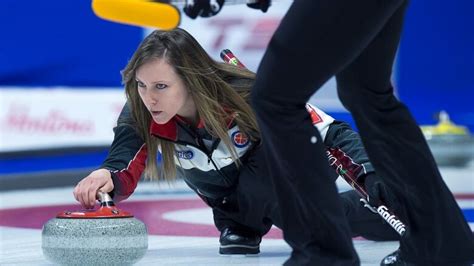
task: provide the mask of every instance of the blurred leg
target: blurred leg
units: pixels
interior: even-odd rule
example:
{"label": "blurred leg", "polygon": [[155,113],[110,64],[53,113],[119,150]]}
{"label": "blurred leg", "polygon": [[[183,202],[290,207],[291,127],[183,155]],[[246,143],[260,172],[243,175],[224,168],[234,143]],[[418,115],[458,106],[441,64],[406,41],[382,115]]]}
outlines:
{"label": "blurred leg", "polygon": [[472,233],[452,195],[444,183],[422,133],[406,107],[395,98],[390,80],[392,65],[397,49],[403,22],[404,7],[396,12],[383,29],[358,58],[337,75],[338,91],[341,101],[354,117],[368,155],[378,174],[402,202],[403,210],[399,215],[407,225],[409,234],[401,240],[401,250],[404,258],[422,265],[450,265],[450,263],[471,261],[474,257],[474,245]]}
{"label": "blurred leg", "polygon": [[388,20],[401,4],[403,0],[369,0],[363,1],[341,0],[323,0],[301,1],[296,0],[293,4],[272,38],[258,71],[252,99],[263,138],[263,147],[265,151],[280,209],[285,240],[293,247],[293,254],[286,264],[309,265],[358,265],[359,261],[352,244],[351,235],[331,174],[324,152],[323,142],[318,132],[313,126],[304,105],[313,93],[332,76],[340,71],[358,56],[384,26]]}

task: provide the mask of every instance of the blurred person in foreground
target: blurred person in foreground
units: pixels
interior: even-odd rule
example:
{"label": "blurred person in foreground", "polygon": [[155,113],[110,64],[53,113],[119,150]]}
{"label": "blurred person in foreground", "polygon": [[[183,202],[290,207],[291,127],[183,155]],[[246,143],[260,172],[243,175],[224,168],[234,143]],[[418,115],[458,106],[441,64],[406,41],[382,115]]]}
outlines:
{"label": "blurred person in foreground", "polygon": [[[281,212],[283,236],[293,249],[292,255],[284,265],[356,265],[360,263],[353,246],[349,224],[345,221],[339,197],[328,166],[324,161],[325,153],[324,140],[319,131],[310,125],[310,116],[302,108],[313,94],[331,77],[336,76],[338,94],[341,101],[353,116],[370,159],[386,187],[393,192],[396,200],[387,203],[408,227],[408,231],[400,241],[400,248],[382,260],[381,265],[471,265],[474,261],[474,236],[454,198],[442,178],[424,137],[408,109],[394,95],[391,81],[392,67],[401,35],[407,0],[369,0],[363,1],[341,0],[296,0],[292,4],[272,37],[259,67],[251,99],[263,139],[262,146]],[[184,11],[191,17],[215,15],[226,1],[188,1]],[[269,7],[271,0],[248,0],[248,6],[266,11]],[[393,203],[400,203],[401,207],[395,207]]]}

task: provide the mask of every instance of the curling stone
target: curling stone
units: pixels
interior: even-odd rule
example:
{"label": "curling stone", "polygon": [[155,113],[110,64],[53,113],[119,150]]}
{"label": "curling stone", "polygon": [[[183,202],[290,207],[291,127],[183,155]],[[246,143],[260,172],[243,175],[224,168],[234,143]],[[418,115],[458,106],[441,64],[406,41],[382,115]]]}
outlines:
{"label": "curling stone", "polygon": [[466,166],[474,157],[474,137],[470,133],[467,127],[455,124],[451,121],[447,112],[441,111],[438,116],[439,124],[432,126],[425,125],[421,127],[423,133],[438,165],[441,166]]}
{"label": "curling stone", "polygon": [[55,263],[62,265],[130,265],[136,262],[143,257],[148,247],[147,229],[144,223],[134,217],[129,213],[116,208],[110,196],[106,193],[99,192],[100,208],[96,210],[76,211],[65,211],[60,213],[54,218],[50,220],[43,226],[42,233],[42,250],[46,258]]}

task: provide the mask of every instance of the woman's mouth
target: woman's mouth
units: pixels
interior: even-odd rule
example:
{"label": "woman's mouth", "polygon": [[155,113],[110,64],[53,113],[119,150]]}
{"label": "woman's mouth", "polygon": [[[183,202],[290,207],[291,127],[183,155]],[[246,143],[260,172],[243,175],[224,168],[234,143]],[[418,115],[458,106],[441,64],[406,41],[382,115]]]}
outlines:
{"label": "woman's mouth", "polygon": [[156,116],[162,113],[162,111],[151,111],[151,114],[154,116]]}

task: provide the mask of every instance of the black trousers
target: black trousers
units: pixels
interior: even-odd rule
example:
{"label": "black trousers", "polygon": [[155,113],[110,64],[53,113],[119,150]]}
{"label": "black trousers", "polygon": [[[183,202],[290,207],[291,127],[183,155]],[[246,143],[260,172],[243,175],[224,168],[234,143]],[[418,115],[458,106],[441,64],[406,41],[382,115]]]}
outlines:
{"label": "black trousers", "polygon": [[[215,226],[221,231],[227,227],[234,227],[241,232],[258,234],[262,236],[266,234],[270,229],[272,225],[282,228],[283,223],[281,215],[281,210],[278,204],[271,180],[268,175],[266,161],[261,146],[252,152],[241,167],[235,192],[223,198],[215,199],[204,198],[203,200],[211,206],[213,210]],[[349,223],[350,229],[350,235],[353,237],[361,236],[369,240],[380,241],[399,240],[399,235],[377,214],[372,213],[360,203],[360,196],[353,190],[338,194],[342,202],[341,209]],[[331,179],[334,184],[338,175],[332,170]],[[317,224],[316,220],[315,222],[305,226],[310,227]],[[318,177],[313,175],[312,178],[317,179]]]}
{"label": "black trousers", "polygon": [[[259,191],[252,191],[258,194],[251,195],[249,189],[246,189],[246,196],[237,198],[232,196],[217,200],[208,199],[204,200],[212,207],[214,222],[220,232],[225,228],[230,227],[234,228],[244,234],[264,236],[270,229],[273,224],[281,229],[282,224],[275,198],[272,202],[267,198],[263,199],[258,196]],[[362,237],[369,240],[376,241],[398,241],[400,237],[379,215],[371,212],[360,203],[360,196],[353,190],[340,193],[344,213],[349,225],[352,237]],[[253,182],[251,189],[260,189]],[[244,205],[248,206],[251,205],[251,208],[243,209]]]}
{"label": "black trousers", "polygon": [[309,265],[358,265],[359,261],[352,244],[349,226],[344,217],[335,185],[329,177],[331,171],[325,162],[323,142],[317,130],[312,126],[304,105],[318,88],[335,74],[337,81],[339,98],[354,117],[367,152],[377,172],[400,200],[403,206],[399,214],[408,227],[408,235],[399,242],[405,258],[420,265],[453,265],[474,260],[474,246],[473,235],[453,197],[443,181],[422,134],[407,108],[395,98],[390,80],[393,64],[401,33],[404,12],[407,4],[405,0],[295,0],[271,40],[257,72],[257,78],[252,95],[252,100],[262,134],[270,173],[280,209],[285,240],[292,246],[294,252],[286,264]]}

